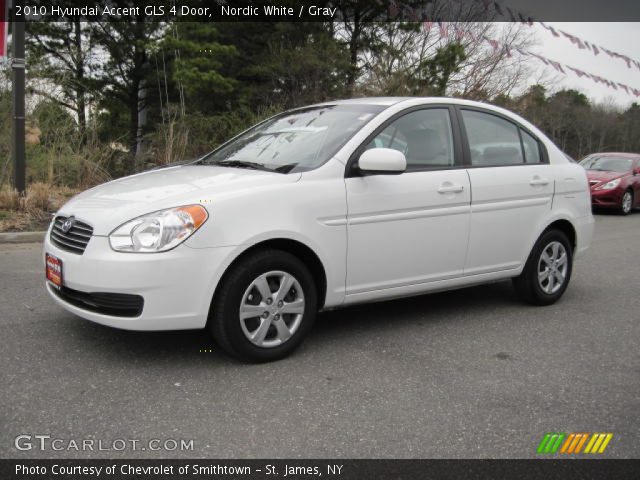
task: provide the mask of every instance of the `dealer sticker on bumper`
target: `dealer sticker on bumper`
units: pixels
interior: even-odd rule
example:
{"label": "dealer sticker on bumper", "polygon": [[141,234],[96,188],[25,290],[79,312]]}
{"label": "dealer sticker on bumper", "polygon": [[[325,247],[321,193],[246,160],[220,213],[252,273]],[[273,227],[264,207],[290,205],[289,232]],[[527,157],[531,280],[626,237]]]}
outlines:
{"label": "dealer sticker on bumper", "polygon": [[62,260],[48,253],[46,255],[46,278],[51,284],[57,288],[61,288],[63,281],[62,264]]}

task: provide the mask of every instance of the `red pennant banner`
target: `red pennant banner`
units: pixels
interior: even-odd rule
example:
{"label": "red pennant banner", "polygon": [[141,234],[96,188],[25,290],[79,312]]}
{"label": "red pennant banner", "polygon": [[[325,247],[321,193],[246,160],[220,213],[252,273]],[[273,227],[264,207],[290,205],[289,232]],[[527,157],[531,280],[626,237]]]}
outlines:
{"label": "red pennant banner", "polygon": [[[561,37],[561,34],[571,41],[571,43],[581,49],[587,49],[591,51],[596,55],[603,51],[612,57],[623,59],[630,69],[632,64],[640,71],[640,62],[623,55],[608,50],[586,41],[576,36],[560,30],[558,31],[551,26],[547,25],[543,22],[537,22],[547,30],[555,37]],[[482,0],[486,11],[492,3],[496,13],[502,17],[507,18],[513,22],[519,21],[532,26],[534,22],[531,17],[525,17],[521,12],[515,12],[508,7],[504,7],[497,1],[492,1]]]}
{"label": "red pennant banner", "polygon": [[553,68],[562,73],[565,73],[560,63],[550,60],[548,60],[549,63]]}
{"label": "red pennant banner", "polygon": [[490,44],[492,48],[494,53],[495,53],[498,51],[499,47],[499,43],[495,40],[484,37],[485,41]]}
{"label": "red pennant banner", "polygon": [[389,16],[393,18],[393,17],[397,17],[400,12],[400,10],[396,2],[392,0],[389,4],[388,9]]}
{"label": "red pennant banner", "polygon": [[[524,56],[533,56],[563,75],[567,75],[567,69],[574,73],[578,78],[588,78],[597,83],[601,83],[610,88],[617,90],[621,89],[630,94],[640,98],[640,89],[635,89],[624,84],[613,82],[600,76],[589,73],[582,70],[550,59],[538,54],[515,47],[510,47],[483,35],[476,39],[471,31],[462,28],[454,24],[455,37],[459,41],[465,38],[478,42],[485,41],[490,45],[495,54],[503,48],[507,57],[512,57],[512,52],[515,51]],[[554,37],[559,38],[563,36],[580,49],[586,49],[592,52],[596,56],[603,52],[613,58],[618,58],[624,60],[629,68],[633,66],[640,70],[640,62],[629,57],[594,44],[562,30],[558,30],[542,22],[537,22],[544,28],[551,33]],[[533,19],[524,16],[518,12],[514,13],[510,8],[504,7],[511,20],[515,22],[519,18],[521,22],[529,25],[533,25]],[[497,1],[481,0],[487,10],[491,5],[499,15],[505,16],[503,8]],[[448,26],[445,22],[437,21],[440,36],[444,38],[448,37]],[[391,0],[389,7],[389,14],[396,17],[400,11],[396,0]],[[421,22],[425,33],[432,31],[433,22]]]}
{"label": "red pennant banner", "polygon": [[447,23],[438,21],[438,23],[440,34],[441,36],[446,37],[447,35],[447,31],[446,24]]}

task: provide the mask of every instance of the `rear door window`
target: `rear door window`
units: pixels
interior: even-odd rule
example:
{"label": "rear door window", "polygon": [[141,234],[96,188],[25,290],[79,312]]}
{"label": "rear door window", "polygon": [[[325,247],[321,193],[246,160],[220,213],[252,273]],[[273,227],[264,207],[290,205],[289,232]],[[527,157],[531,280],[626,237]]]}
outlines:
{"label": "rear door window", "polygon": [[540,142],[532,135],[514,123],[499,116],[473,110],[462,109],[462,118],[467,135],[471,157],[471,165],[478,167],[489,167],[513,165],[534,164],[544,163]]}
{"label": "rear door window", "polygon": [[520,165],[524,164],[523,151],[518,127],[514,124],[495,115],[476,111],[462,109],[462,115],[468,139],[471,157],[471,165],[476,166],[487,166]]}

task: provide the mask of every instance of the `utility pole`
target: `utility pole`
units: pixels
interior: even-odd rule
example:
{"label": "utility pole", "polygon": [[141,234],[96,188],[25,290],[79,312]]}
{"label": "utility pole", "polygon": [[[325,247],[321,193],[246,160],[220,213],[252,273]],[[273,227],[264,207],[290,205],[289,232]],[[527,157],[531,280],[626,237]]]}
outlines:
{"label": "utility pole", "polygon": [[14,172],[14,186],[20,195],[24,195],[26,190],[25,159],[25,26],[24,19],[18,19],[15,14],[15,8],[12,16],[13,24],[12,40],[13,44],[13,56],[11,63],[13,74],[13,150]]}

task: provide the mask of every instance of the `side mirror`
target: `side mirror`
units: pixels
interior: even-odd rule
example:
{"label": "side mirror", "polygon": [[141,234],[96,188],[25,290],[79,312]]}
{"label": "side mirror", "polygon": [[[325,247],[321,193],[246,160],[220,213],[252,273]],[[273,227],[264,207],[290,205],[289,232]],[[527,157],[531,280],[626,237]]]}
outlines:
{"label": "side mirror", "polygon": [[403,173],[406,169],[406,159],[403,153],[393,149],[385,148],[373,148],[363,152],[358,161],[358,167],[364,174],[398,174]]}
{"label": "side mirror", "polygon": [[636,167],[633,171],[633,174],[636,175],[640,175],[640,167]]}

